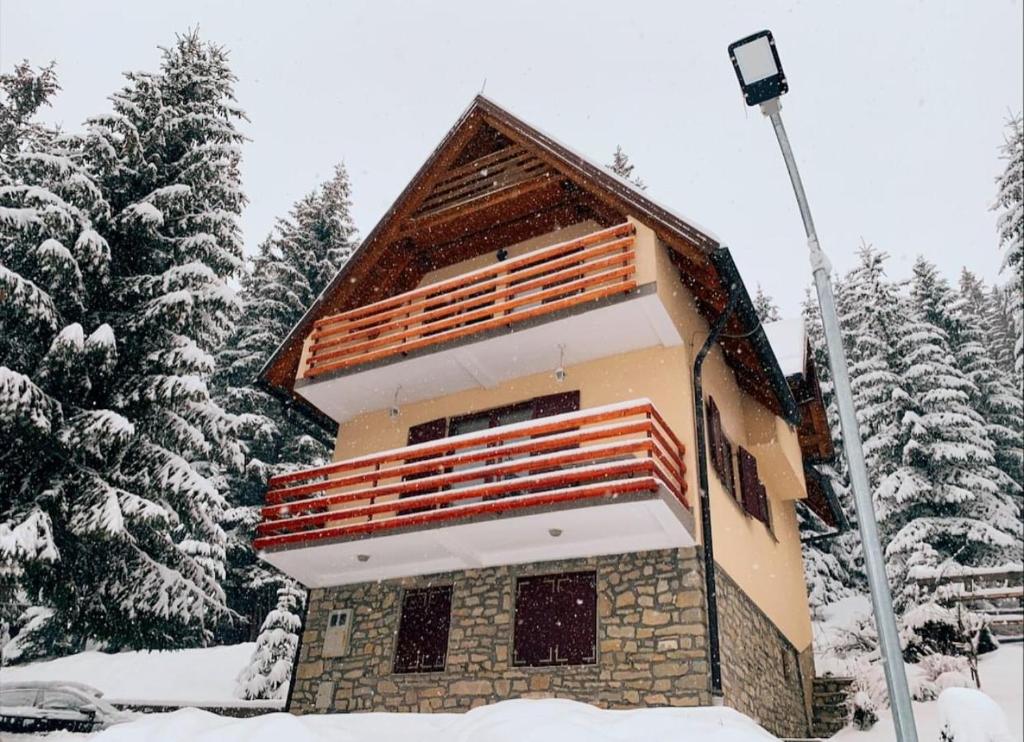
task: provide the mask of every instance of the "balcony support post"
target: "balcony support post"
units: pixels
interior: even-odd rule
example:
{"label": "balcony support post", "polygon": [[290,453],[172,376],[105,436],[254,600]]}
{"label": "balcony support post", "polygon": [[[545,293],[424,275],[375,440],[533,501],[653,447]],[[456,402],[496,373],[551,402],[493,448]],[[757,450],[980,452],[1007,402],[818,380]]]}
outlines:
{"label": "balcony support post", "polygon": [[710,689],[713,705],[722,705],[723,699],[717,594],[710,504],[704,408],[702,385],[702,369],[704,360],[723,331],[739,300],[740,288],[736,282],[729,285],[729,292],[727,304],[713,325],[707,338],[697,354],[693,365],[694,410],[696,437],[696,455],[701,525],[701,541],[703,558],[708,626],[708,641],[710,668]]}

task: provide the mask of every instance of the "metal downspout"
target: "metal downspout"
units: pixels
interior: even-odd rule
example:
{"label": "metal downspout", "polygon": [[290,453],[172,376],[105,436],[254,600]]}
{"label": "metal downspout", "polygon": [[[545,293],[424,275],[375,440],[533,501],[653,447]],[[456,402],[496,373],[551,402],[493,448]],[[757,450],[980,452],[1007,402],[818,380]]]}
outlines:
{"label": "metal downspout", "polygon": [[707,338],[697,354],[693,365],[694,411],[696,434],[696,453],[701,523],[701,534],[708,624],[709,654],[711,673],[711,695],[713,705],[721,705],[723,701],[717,596],[710,505],[703,394],[702,389],[702,367],[705,359],[716,341],[722,333],[740,298],[740,286],[736,281],[729,285],[728,300],[726,306],[713,325]]}

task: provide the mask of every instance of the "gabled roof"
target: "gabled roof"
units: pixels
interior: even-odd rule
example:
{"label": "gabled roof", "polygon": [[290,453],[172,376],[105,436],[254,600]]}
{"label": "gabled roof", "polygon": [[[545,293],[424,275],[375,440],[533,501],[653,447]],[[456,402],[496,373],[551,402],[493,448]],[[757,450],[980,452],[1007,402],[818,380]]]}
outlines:
{"label": "gabled roof", "polygon": [[[669,247],[683,283],[693,292],[700,312],[712,321],[726,305],[729,285],[737,282],[742,290],[739,306],[720,344],[742,387],[794,425],[800,418],[797,406],[728,251],[711,232],[654,201],[643,191],[518,118],[483,96],[476,97],[353,255],[283,341],[259,374],[258,383],[281,397],[305,406],[293,391],[303,340],[316,319],[414,288],[426,271],[545,232],[585,212],[588,219],[615,221],[631,215],[651,227]],[[501,162],[500,173],[488,175],[488,162]]]}

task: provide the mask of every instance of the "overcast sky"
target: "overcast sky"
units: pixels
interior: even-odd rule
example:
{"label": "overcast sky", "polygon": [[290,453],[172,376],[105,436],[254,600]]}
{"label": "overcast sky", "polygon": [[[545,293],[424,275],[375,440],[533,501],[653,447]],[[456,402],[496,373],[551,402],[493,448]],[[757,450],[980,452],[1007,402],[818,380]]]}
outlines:
{"label": "overcast sky", "polygon": [[792,315],[810,281],[802,227],[769,123],[742,102],[726,52],[727,43],[762,28],[773,29],[790,84],[783,111],[825,248],[838,270],[847,270],[862,239],[892,254],[891,274],[906,277],[915,256],[923,252],[953,278],[965,264],[991,281],[999,275],[992,182],[1003,167],[996,154],[1006,118],[1022,108],[1022,0],[838,2],[603,2],[326,2],[197,2],[0,0],[0,64],[5,72],[22,57],[39,64],[56,59],[63,89],[46,118],[75,131],[86,116],[110,109],[106,97],[120,86],[122,70],[157,68],[160,46],[191,26],[230,49],[240,105],[249,113],[243,182],[250,201],[243,218],[247,246],[252,249],[292,203],[330,175],[333,163],[344,160],[353,180],[356,225],[366,235],[481,86],[495,101],[583,153],[606,163],[618,143],[627,151],[654,198],[715,232],[732,248],[751,293],[759,282]]}

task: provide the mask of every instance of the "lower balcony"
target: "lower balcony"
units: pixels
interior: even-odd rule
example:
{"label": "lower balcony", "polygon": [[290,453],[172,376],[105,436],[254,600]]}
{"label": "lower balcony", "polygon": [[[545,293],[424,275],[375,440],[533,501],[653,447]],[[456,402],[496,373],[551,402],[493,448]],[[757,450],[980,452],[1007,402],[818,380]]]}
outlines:
{"label": "lower balcony", "polygon": [[693,515],[686,495],[684,447],[649,400],[636,400],[454,436],[272,478],[254,544],[263,559],[311,588],[463,569],[694,545]]}

